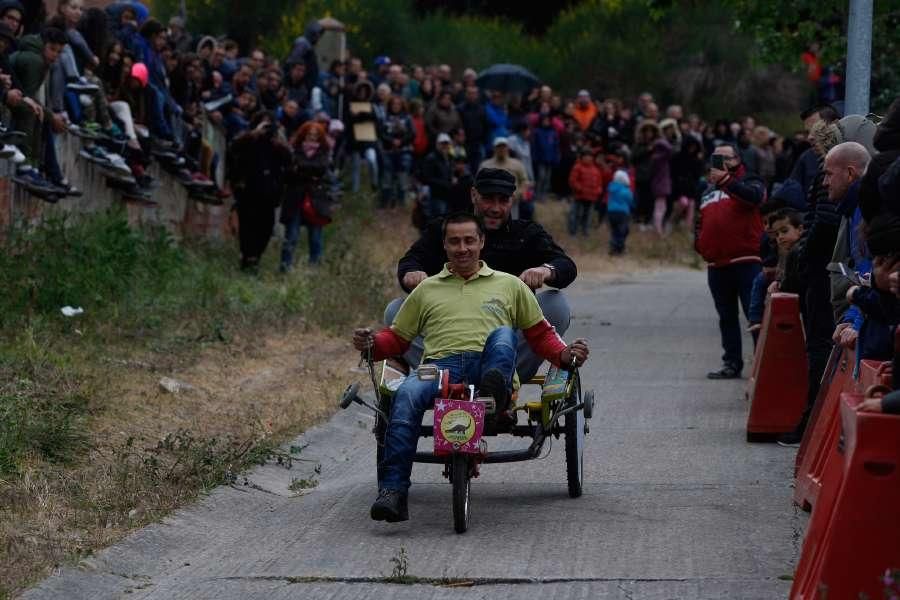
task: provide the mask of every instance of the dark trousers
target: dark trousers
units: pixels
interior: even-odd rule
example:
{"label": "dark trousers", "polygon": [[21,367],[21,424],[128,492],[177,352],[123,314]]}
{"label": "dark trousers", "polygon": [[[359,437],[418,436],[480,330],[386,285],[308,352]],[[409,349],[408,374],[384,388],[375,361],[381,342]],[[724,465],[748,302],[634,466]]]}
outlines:
{"label": "dark trousers", "polygon": [[242,266],[253,266],[258,263],[268,244],[273,231],[275,220],[275,210],[269,201],[265,200],[261,202],[250,195],[246,197],[240,197],[248,194],[241,194],[238,198],[239,237],[242,262]]}
{"label": "dark trousers", "polygon": [[761,270],[761,265],[756,262],[735,264],[723,267],[709,267],[708,272],[708,283],[719,318],[721,341],[724,352],[722,359],[725,365],[730,365],[738,371],[743,369],[742,335],[739,317],[739,304],[748,319],[753,282],[756,276]]}
{"label": "dark trousers", "polygon": [[624,252],[626,239],[629,233],[630,215],[626,213],[618,212],[609,212],[607,215],[610,231],[610,235],[609,250],[611,254],[620,254]]}
{"label": "dark trousers", "polygon": [[798,427],[799,433],[804,430],[818,393],[822,377],[826,368],[833,345],[832,335],[835,328],[834,317],[830,301],[830,280],[826,273],[824,276],[810,277],[804,295],[802,312],[808,363],[808,393],[806,407]]}

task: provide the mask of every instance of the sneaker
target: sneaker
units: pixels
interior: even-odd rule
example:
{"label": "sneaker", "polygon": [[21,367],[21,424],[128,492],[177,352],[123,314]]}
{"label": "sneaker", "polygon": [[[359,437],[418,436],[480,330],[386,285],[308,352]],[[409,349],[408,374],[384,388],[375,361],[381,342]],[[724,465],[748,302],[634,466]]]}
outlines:
{"label": "sneaker", "polygon": [[407,521],[409,518],[408,514],[407,493],[395,490],[380,489],[376,500],[372,505],[370,513],[372,519],[378,521],[396,522]]}
{"label": "sneaker", "polygon": [[132,170],[128,166],[124,158],[120,155],[116,153],[106,153],[106,157],[111,168],[123,174],[132,175]]}
{"label": "sneaker", "polygon": [[79,197],[83,196],[83,191],[79,189],[64,179],[59,182],[52,182],[55,188],[64,196]]}
{"label": "sneaker", "polygon": [[507,411],[509,403],[509,392],[507,379],[499,369],[490,369],[482,375],[481,382],[479,386],[479,394],[491,396],[494,398],[496,407],[495,410],[497,415]]}
{"label": "sneaker", "polygon": [[37,169],[31,168],[19,169],[12,179],[17,183],[23,186],[31,192],[36,192],[42,194],[56,194],[58,191],[54,185],[44,178],[44,177]]}
{"label": "sneaker", "polygon": [[17,150],[16,150],[15,146],[9,145],[3,144],[5,145],[0,146],[0,159],[10,159],[14,157]]}
{"label": "sneaker", "polygon": [[91,83],[82,76],[80,77],[74,78],[67,82],[67,89],[74,92],[97,92],[100,88],[95,84]]}
{"label": "sneaker", "polygon": [[712,380],[735,379],[739,379],[741,376],[741,372],[732,365],[724,365],[720,370],[707,373],[707,378]]}
{"label": "sneaker", "polygon": [[799,447],[803,437],[803,432],[797,431],[796,430],[782,435],[776,439],[778,445],[785,447]]}
{"label": "sneaker", "polygon": [[83,147],[79,154],[80,156],[90,161],[100,165],[110,167],[111,165],[106,153],[101,147],[94,145]]}

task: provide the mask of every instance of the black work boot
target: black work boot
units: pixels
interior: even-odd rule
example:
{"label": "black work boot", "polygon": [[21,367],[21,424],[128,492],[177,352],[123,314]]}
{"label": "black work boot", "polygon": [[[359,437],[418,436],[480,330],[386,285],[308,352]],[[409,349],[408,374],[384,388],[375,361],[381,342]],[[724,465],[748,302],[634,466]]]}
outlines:
{"label": "black work boot", "polygon": [[376,500],[372,505],[370,513],[372,519],[378,521],[397,522],[409,520],[408,512],[407,493],[396,490],[381,489]]}
{"label": "black work boot", "polygon": [[488,395],[494,398],[496,406],[496,414],[500,414],[509,408],[509,392],[506,378],[502,372],[498,369],[490,369],[483,374],[479,387],[479,393],[483,396]]}

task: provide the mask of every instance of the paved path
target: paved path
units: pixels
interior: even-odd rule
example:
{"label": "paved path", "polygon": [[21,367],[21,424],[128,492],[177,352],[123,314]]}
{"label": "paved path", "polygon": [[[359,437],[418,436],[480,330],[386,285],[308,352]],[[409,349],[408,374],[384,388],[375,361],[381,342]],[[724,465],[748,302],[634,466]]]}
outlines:
{"label": "paved path", "polygon": [[[545,460],[485,467],[473,486],[473,513],[468,534],[454,535],[450,511],[450,488],[440,477],[440,466],[416,465],[410,504],[411,522],[394,525],[371,522],[367,513],[375,492],[370,416],[352,408],[303,436],[305,461],[288,470],[271,464],[248,475],[248,485],[220,488],[193,506],[136,533],[77,568],[67,568],[30,591],[25,598],[235,599],[330,598],[458,599],[527,597],[537,594],[544,598],[657,599],[737,598],[767,600],[786,597],[804,520],[790,505],[793,451],[772,445],[750,445],[744,442],[744,382],[709,382],[704,372],[717,366],[720,352],[714,311],[702,273],[682,271],[580,281],[569,292],[575,315],[569,336],[584,335],[592,341],[591,367],[582,372],[599,398],[587,440],[584,497],[573,500],[567,497],[562,442],[557,442]],[[401,547],[406,552],[409,576],[476,581],[472,587],[449,588],[429,584],[401,585],[387,582]],[[287,489],[293,478],[309,477],[320,463],[319,486],[298,498]]]}

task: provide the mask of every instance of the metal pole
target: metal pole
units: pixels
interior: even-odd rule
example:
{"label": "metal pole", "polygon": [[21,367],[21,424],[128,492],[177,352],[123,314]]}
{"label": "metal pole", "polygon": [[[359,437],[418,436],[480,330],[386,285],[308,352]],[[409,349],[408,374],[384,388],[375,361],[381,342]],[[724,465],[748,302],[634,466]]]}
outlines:
{"label": "metal pole", "polygon": [[855,114],[864,115],[869,113],[870,90],[873,7],[873,0],[850,0],[849,9],[847,59],[847,68],[845,86],[845,115]]}

